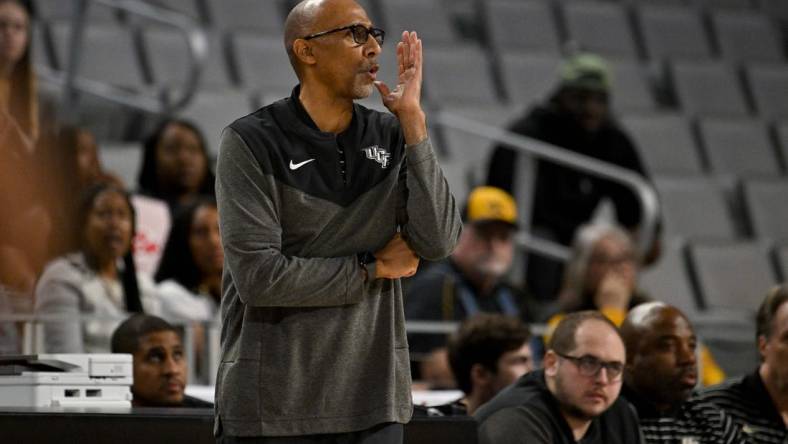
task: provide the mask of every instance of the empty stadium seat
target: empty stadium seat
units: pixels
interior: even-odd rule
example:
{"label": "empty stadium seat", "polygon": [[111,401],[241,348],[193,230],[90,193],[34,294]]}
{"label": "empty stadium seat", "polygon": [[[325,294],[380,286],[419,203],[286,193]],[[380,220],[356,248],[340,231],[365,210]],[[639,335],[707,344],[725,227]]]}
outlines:
{"label": "empty stadium seat", "polygon": [[280,1],[240,0],[206,0],[208,19],[212,26],[220,30],[232,32],[252,32],[280,38],[283,34],[285,14],[280,8]]}
{"label": "empty stadium seat", "polygon": [[205,18],[198,5],[198,0],[144,0],[144,1],[153,5],[186,15],[198,22],[203,23],[205,22]]}
{"label": "empty stadium seat", "polygon": [[689,175],[702,173],[702,165],[697,147],[688,123],[682,115],[655,115],[653,116],[627,116],[622,119],[623,126],[628,129],[648,170],[653,174],[660,175],[671,174],[678,175],[685,174]]}
{"label": "empty stadium seat", "polygon": [[760,0],[761,7],[769,16],[774,18],[783,20],[788,19],[788,2],[781,0]]}
{"label": "empty stadium seat", "polygon": [[751,180],[744,183],[745,202],[755,235],[760,239],[772,240],[788,245],[788,180]]}
{"label": "empty stadium seat", "polygon": [[181,112],[181,116],[195,122],[202,131],[209,149],[209,153],[214,156],[218,153],[219,143],[222,130],[234,120],[243,116],[252,111],[251,101],[245,94],[237,92],[212,92],[202,91],[196,95],[185,110]]}
{"label": "empty stadium seat", "polygon": [[[380,2],[382,9],[388,35],[398,40],[404,30],[416,31],[425,44],[425,52],[430,48],[459,42],[459,37],[452,28],[449,17],[442,5],[440,0],[398,0]],[[430,54],[435,54],[434,50]]]}
{"label": "empty stadium seat", "polygon": [[[84,28],[82,54],[78,73],[82,76],[92,80],[100,81],[136,90],[142,90],[146,83],[138,50],[134,43],[131,30],[126,27],[117,25],[113,26],[92,24]],[[57,23],[52,25],[53,40],[59,68],[65,69],[69,57],[70,31],[70,25],[66,23]]]}
{"label": "empty stadium seat", "polygon": [[704,239],[715,239],[732,240],[737,236],[730,212],[724,196],[722,187],[714,181],[707,178],[697,177],[657,177],[654,181],[659,194],[662,212],[665,224],[665,238]]}
{"label": "empty stadium seat", "polygon": [[551,8],[550,2],[543,0],[510,0],[502,1],[486,2],[486,31],[492,47],[498,51],[524,51],[557,55],[559,51],[559,41],[556,23]]}
{"label": "empty stadium seat", "polygon": [[[157,86],[176,85],[183,84],[188,75],[189,57],[186,36],[177,30],[154,27],[143,30],[143,45],[154,82]],[[207,34],[208,42],[208,55],[203,65],[199,84],[206,89],[225,89],[232,86],[228,69],[228,64],[221,37],[216,33]]]}
{"label": "empty stadium seat", "polygon": [[672,65],[672,72],[676,95],[682,110],[690,116],[727,116],[742,117],[748,115],[749,111],[737,78],[729,65],[723,63],[703,61],[699,62],[677,62]]}
{"label": "empty stadium seat", "polygon": [[778,62],[783,60],[778,33],[768,17],[760,14],[737,11],[719,11],[712,14],[712,20],[721,52],[723,57],[730,61],[761,61]]}
{"label": "empty stadium seat", "polygon": [[633,112],[648,112],[656,109],[656,104],[646,70],[643,65],[634,60],[623,60],[609,59],[612,75],[612,84],[611,88],[612,108],[615,113],[625,114],[629,114]]}
{"label": "empty stadium seat", "polygon": [[784,119],[788,119],[788,83],[788,68],[784,65],[751,65],[746,68],[746,75],[756,110],[761,117],[773,120]]}
{"label": "empty stadium seat", "polygon": [[767,247],[756,243],[730,243],[728,244],[698,244],[690,246],[690,255],[700,291],[705,305],[710,309],[735,309],[750,312],[756,311],[762,300],[765,291],[777,282],[769,260]]}
{"label": "empty stadium seat", "polygon": [[564,10],[569,38],[574,41],[584,50],[597,53],[601,55],[608,56],[637,58],[637,50],[633,33],[624,10],[618,3],[586,2],[571,2],[566,4]]}
{"label": "empty stadium seat", "polygon": [[260,34],[238,33],[233,36],[235,60],[241,83],[244,88],[251,89],[258,89],[264,93],[268,90],[275,90],[290,89],[297,84],[297,78],[291,66],[280,37],[271,37]]}
{"label": "empty stadium seat", "polygon": [[431,53],[424,64],[424,86],[426,97],[435,104],[472,104],[493,105],[499,102],[492,76],[492,68],[485,52],[479,47],[468,45],[447,48]]}
{"label": "empty stadium seat", "polygon": [[753,6],[752,0],[694,0],[695,4],[703,8],[710,10],[717,10],[721,9],[726,10],[734,10],[751,9]]}
{"label": "empty stadium seat", "polygon": [[[73,18],[74,8],[74,1],[70,0],[33,0],[32,3],[35,8],[38,19],[49,21],[69,21]],[[117,20],[117,14],[115,9],[99,3],[93,2],[88,2],[88,22],[97,23],[114,24]]]}
{"label": "empty stadium seat", "polygon": [[780,174],[779,165],[771,141],[768,136],[766,127],[762,122],[749,119],[714,119],[709,118],[699,121],[699,129],[703,146],[708,157],[712,171],[722,174],[729,174],[741,177],[746,176],[775,176]]}
{"label": "empty stadium seat", "polygon": [[755,331],[755,317],[751,310],[727,310],[720,315],[717,312],[700,314],[691,319],[695,332],[702,344],[708,348],[717,362],[729,378],[745,375],[758,365],[759,359],[757,349],[754,345]]}
{"label": "empty stadium seat", "polygon": [[[488,163],[495,141],[461,130],[446,127],[442,130],[448,154],[452,160],[458,160],[465,163],[473,176],[479,182],[483,181],[486,176]],[[456,107],[445,109],[445,111],[480,123],[504,129],[512,120],[520,116],[518,110],[509,107],[493,106],[475,107]]]}
{"label": "empty stadium seat", "polygon": [[694,59],[711,57],[711,51],[703,25],[697,13],[691,8],[670,7],[642,4],[639,9],[639,17],[646,50],[649,57],[657,59]]}
{"label": "empty stadium seat", "polygon": [[687,271],[686,260],[683,241],[674,240],[663,243],[661,255],[657,263],[647,268],[640,274],[638,286],[648,294],[653,299],[662,301],[677,307],[685,314],[691,318],[695,317],[699,310],[699,305],[693,291]]}
{"label": "empty stadium seat", "polygon": [[500,59],[500,71],[507,97],[511,104],[528,105],[546,100],[557,85],[560,60],[556,56],[515,52],[505,52]]}

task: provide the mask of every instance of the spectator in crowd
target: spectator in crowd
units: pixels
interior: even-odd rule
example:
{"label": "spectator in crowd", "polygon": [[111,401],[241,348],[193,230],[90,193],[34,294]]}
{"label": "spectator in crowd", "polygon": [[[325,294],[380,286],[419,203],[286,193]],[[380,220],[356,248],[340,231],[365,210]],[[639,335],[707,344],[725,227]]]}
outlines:
{"label": "spectator in crowd", "polygon": [[204,197],[181,208],[176,216],[155,278],[161,302],[161,316],[172,322],[193,321],[195,351],[197,371],[204,370],[202,359],[206,337],[205,322],[220,321],[218,310],[221,294],[221,282],[224,257],[218,225],[218,214],[215,199]]}
{"label": "spectator in crowd", "polygon": [[17,155],[27,155],[34,151],[39,132],[38,107],[35,75],[31,59],[30,40],[30,13],[20,0],[0,0],[0,145],[5,150],[15,150]]}
{"label": "spectator in crowd", "polygon": [[188,382],[188,363],[185,356],[181,336],[175,328],[164,320],[155,316],[136,313],[119,325],[112,335],[111,346],[112,353],[127,353],[133,355],[133,384],[131,389],[133,396],[132,405],[138,407],[178,407],[213,408],[213,404],[185,394],[185,388]]}
{"label": "spectator in crowd", "polygon": [[626,357],[624,344],[616,326],[595,310],[568,314],[557,327],[544,357],[543,369],[526,374],[479,409],[474,416],[480,423],[480,444],[494,443],[499,444],[528,442],[545,444],[574,442],[616,444],[642,442],[636,413],[624,399],[618,399]]}
{"label": "spectator in crowd", "polygon": [[701,399],[714,403],[717,407],[726,411],[741,428],[749,442],[757,444],[788,442],[788,286],[784,283],[769,291],[758,310],[756,320],[756,335],[757,345],[761,360],[760,365],[752,373],[726,382],[718,386],[703,390],[700,395]]}
{"label": "spectator in crowd", "polygon": [[224,258],[219,231],[217,207],[214,199],[202,198],[184,207],[175,217],[159,268],[155,276],[161,299],[162,316],[169,319],[200,321],[210,321],[216,319],[221,292],[221,280]]}
{"label": "spectator in crowd", "polygon": [[473,415],[478,407],[487,402],[501,390],[513,383],[523,375],[533,370],[533,358],[529,343],[530,332],[527,326],[517,318],[496,314],[479,314],[464,321],[456,334],[450,338],[448,348],[451,368],[459,387],[465,395],[462,399],[448,405],[449,409],[444,413]]}
{"label": "spectator in crowd", "polygon": [[[637,288],[637,278],[639,266],[631,236],[624,230],[617,226],[603,223],[580,226],[572,243],[571,255],[565,268],[562,287],[559,296],[559,307],[562,312],[570,312],[584,310],[599,310],[615,324],[620,325],[630,308],[647,301],[648,297]],[[556,324],[559,316],[549,322]]]}
{"label": "spectator in crowd", "polygon": [[[54,260],[47,266],[36,288],[36,313],[40,315],[51,315],[74,318],[68,321],[45,322],[45,350],[50,353],[105,352],[109,350],[110,336],[118,322],[108,318],[120,317],[129,312],[158,313],[158,302],[152,280],[136,274],[130,247],[134,229],[134,213],[127,193],[123,190],[110,185],[100,184],[86,191],[80,205],[77,226],[80,230],[81,249]],[[94,315],[98,318],[81,322],[77,318],[81,315]]]}
{"label": "spectator in crowd", "polygon": [[651,443],[740,443],[745,442],[739,428],[726,413],[711,403],[689,397],[698,383],[698,370],[696,356],[698,341],[690,321],[676,308],[660,302],[652,302],[638,305],[630,311],[620,329],[627,352],[627,364],[624,371],[624,386],[621,394],[636,408],[646,442]]}
{"label": "spectator in crowd", "polygon": [[150,136],[145,140],[142,164],[138,179],[139,191],[143,194],[163,200],[170,206],[173,215],[179,207],[192,201],[201,195],[214,195],[214,175],[211,170],[207,146],[203,135],[195,125],[187,121],[178,119],[169,119],[160,123]]}
{"label": "spectator in crowd", "polygon": [[78,249],[80,245],[80,235],[75,225],[78,217],[78,197],[91,187],[101,183],[124,188],[122,180],[102,168],[99,157],[97,144],[94,136],[88,129],[73,126],[62,126],[51,139],[43,142],[49,164],[50,177],[46,178],[51,188],[58,191],[48,196],[48,207],[52,216],[54,226],[49,241],[50,257],[55,257]]}
{"label": "spectator in crowd", "polygon": [[[637,288],[637,279],[640,268],[630,234],[617,226],[604,223],[580,226],[572,246],[571,255],[566,267],[559,302],[560,312],[547,320],[548,328],[544,339],[547,343],[552,331],[566,313],[583,310],[598,310],[616,325],[621,325],[629,309],[642,303],[652,301],[650,297]],[[709,385],[721,382],[725,377],[724,371],[720,368],[707,348],[702,346],[700,353],[702,361],[702,384]]]}
{"label": "spectator in crowd", "polygon": [[30,13],[20,0],[0,0],[0,189],[5,191],[0,195],[0,206],[6,216],[0,218],[0,286],[15,293],[29,294],[32,290],[38,273],[46,261],[47,249],[46,241],[49,237],[52,223],[43,199],[45,193],[39,179],[45,176],[35,155],[39,129],[35,73],[31,62],[30,33]]}
{"label": "spectator in crowd", "polygon": [[[411,320],[431,320],[458,321],[482,312],[500,313],[530,321],[537,320],[537,307],[529,305],[531,300],[524,291],[506,283],[505,276],[511,267],[514,251],[514,235],[516,231],[517,210],[513,198],[503,190],[487,186],[476,188],[470,193],[463,213],[464,225],[458,245],[449,258],[431,267],[421,275],[417,275],[409,286],[405,307],[406,319]],[[427,335],[411,335],[408,342],[415,358],[445,345],[446,336],[431,334]]]}
{"label": "spectator in crowd", "polygon": [[[532,108],[510,125],[510,131],[543,141],[571,152],[588,156],[626,168],[642,175],[646,174],[633,142],[614,120],[610,108],[610,73],[606,62],[593,54],[578,54],[565,62],[561,69],[558,87],[546,103]],[[547,161],[537,161],[531,221],[533,232],[565,245],[571,242],[577,228],[590,220],[595,210],[604,199],[614,203],[618,222],[631,232],[636,231],[641,220],[641,209],[634,193],[620,184]],[[532,253],[527,260],[528,266],[526,280],[534,294],[541,298],[554,299],[560,285],[561,263]],[[512,192],[518,173],[517,151],[508,146],[497,146],[491,158],[487,184]]]}

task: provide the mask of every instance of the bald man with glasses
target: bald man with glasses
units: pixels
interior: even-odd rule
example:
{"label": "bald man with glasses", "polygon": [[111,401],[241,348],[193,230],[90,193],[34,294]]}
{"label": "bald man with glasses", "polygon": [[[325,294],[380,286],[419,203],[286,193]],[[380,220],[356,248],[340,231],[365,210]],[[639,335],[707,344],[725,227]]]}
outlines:
{"label": "bald man with glasses", "polygon": [[[439,260],[452,252],[461,231],[460,216],[429,139],[420,100],[422,76],[422,44],[415,32],[403,32],[397,48],[397,66],[380,67],[378,61],[385,33],[374,26],[363,9],[353,0],[304,0],[293,8],[285,23],[284,48],[299,80],[291,95],[231,123],[223,133],[217,164],[217,199],[225,258],[222,299],[222,355],[217,377],[215,436],[222,443],[401,443],[404,424],[412,417],[411,382],[400,278],[415,274],[420,259]],[[353,102],[369,96],[376,88],[390,114],[373,111]],[[378,69],[398,70],[398,84],[390,87],[376,80]]]}
{"label": "bald man with glasses", "polygon": [[480,423],[479,435],[481,444],[540,443],[629,444],[642,442],[636,412],[627,402],[619,398],[626,355],[623,341],[617,329],[607,318],[595,311],[582,311],[567,315],[556,328],[543,361],[543,369],[524,375],[513,385],[501,392],[487,404],[481,407],[474,416]]}

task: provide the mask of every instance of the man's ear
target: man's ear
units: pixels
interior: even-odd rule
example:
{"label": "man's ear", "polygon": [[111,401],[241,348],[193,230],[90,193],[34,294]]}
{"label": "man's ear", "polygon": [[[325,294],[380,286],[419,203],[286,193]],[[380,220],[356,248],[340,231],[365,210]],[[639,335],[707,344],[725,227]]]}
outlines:
{"label": "man's ear", "polygon": [[760,335],[759,337],[758,335],[758,349],[761,360],[761,361],[764,359],[766,351],[766,347],[768,346],[768,340],[764,335]]}
{"label": "man's ear", "polygon": [[546,375],[551,376],[555,376],[558,371],[558,355],[552,350],[548,350],[545,354],[542,361],[544,370]]}
{"label": "man's ear", "polygon": [[480,363],[476,363],[471,366],[470,372],[470,377],[472,384],[474,388],[485,386],[489,384],[492,379],[492,373]]}
{"label": "man's ear", "polygon": [[302,63],[307,65],[311,65],[317,62],[316,61],[312,52],[312,48],[308,41],[301,39],[296,39],[293,44],[293,52],[298,60]]}

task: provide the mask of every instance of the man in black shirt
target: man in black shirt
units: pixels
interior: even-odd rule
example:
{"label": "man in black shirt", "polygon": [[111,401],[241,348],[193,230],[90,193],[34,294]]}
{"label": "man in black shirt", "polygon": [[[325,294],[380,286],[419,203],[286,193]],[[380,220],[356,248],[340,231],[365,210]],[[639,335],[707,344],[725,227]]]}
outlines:
{"label": "man in black shirt", "polygon": [[[610,73],[606,63],[599,57],[589,54],[580,54],[568,60],[562,67],[560,82],[556,90],[545,104],[533,107],[509,126],[510,131],[543,141],[571,152],[584,155],[625,168],[642,175],[646,173],[636,149],[630,138],[613,119],[609,104],[610,96]],[[538,160],[533,188],[532,231],[564,245],[569,245],[577,228],[590,220],[595,210],[604,198],[614,203],[618,224],[635,231],[641,220],[641,208],[633,192],[620,184],[550,162]],[[527,280],[532,291],[540,298],[554,299],[560,283],[562,264],[536,255],[529,255]],[[524,178],[518,178],[518,152],[510,147],[503,145],[496,147],[490,162],[487,184],[501,188],[515,195],[516,183]]]}
{"label": "man in black shirt", "polygon": [[703,400],[711,402],[728,413],[739,426],[747,437],[748,442],[759,444],[784,443],[788,441],[788,285],[783,284],[770,290],[758,311],[756,326],[757,343],[762,362],[759,367],[750,374],[702,391],[699,396]]}
{"label": "man in black shirt", "polygon": [[686,442],[715,444],[744,442],[743,436],[730,417],[711,403],[689,398],[698,381],[698,372],[696,356],[697,339],[689,320],[676,308],[660,302],[650,302],[631,309],[620,329],[627,349],[627,363],[624,373],[624,387],[621,394],[637,409],[646,443],[673,443],[682,444]]}
{"label": "man in black shirt", "polygon": [[527,374],[478,410],[474,416],[480,423],[480,444],[537,443],[602,443],[609,444],[642,442],[635,411],[627,402],[618,397],[621,387],[621,380],[625,359],[625,348],[618,330],[607,318],[595,311],[584,311],[568,314],[556,328],[544,358],[544,369]]}
{"label": "man in black shirt", "polygon": [[188,364],[184,355],[182,340],[176,329],[163,319],[151,315],[137,314],[124,321],[114,332],[111,341],[111,349],[113,353],[127,353],[133,355],[133,384],[132,388],[133,398],[132,405],[140,407],[180,407],[213,408],[213,404],[187,395],[183,392],[187,383]]}

